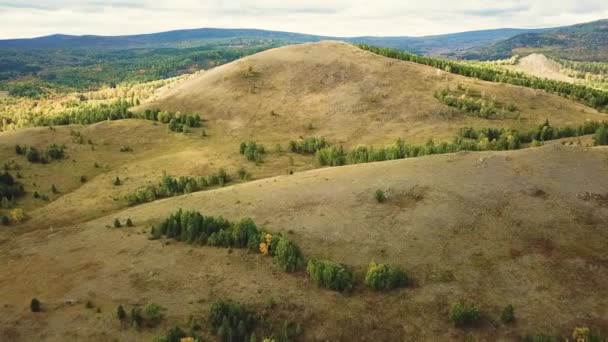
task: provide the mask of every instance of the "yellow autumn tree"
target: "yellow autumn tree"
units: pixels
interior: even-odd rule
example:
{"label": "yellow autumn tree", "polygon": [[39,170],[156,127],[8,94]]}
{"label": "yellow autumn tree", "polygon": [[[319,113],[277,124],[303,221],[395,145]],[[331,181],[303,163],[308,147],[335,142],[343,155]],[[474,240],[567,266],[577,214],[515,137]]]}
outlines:
{"label": "yellow autumn tree", "polygon": [[19,223],[24,221],[26,217],[24,212],[22,209],[18,208],[11,210],[9,214],[10,220],[15,223]]}

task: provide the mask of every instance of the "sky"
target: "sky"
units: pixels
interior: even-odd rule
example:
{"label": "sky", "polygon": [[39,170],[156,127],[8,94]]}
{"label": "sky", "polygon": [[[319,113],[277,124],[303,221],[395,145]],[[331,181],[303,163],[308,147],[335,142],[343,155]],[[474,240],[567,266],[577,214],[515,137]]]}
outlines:
{"label": "sky", "polygon": [[450,0],[430,0],[418,1],[396,0],[231,0],[209,0],[203,1],[187,0],[0,0],[0,39],[34,37],[58,33],[80,35],[84,34],[115,35],[157,32],[178,29],[209,27],[232,28],[254,28],[287,31],[332,36],[358,36],[365,35],[388,36],[417,36],[506,27],[527,28],[554,27],[608,18],[608,0]]}

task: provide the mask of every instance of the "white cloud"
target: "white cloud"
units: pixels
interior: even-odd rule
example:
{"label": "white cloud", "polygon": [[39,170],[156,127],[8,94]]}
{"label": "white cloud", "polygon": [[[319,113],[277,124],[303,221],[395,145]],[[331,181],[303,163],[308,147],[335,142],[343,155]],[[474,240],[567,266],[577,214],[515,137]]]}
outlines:
{"label": "white cloud", "polygon": [[565,25],[594,20],[608,17],[608,0],[505,0],[501,1],[479,0],[458,1],[434,0],[417,1],[389,0],[364,1],[360,0],[258,0],[254,1],[244,0],[225,1],[219,0],[198,1],[194,0],[54,0],[0,0],[0,38],[30,37],[56,33],[109,35],[154,32],[176,29],[205,27],[256,28],[336,36],[379,35],[423,35],[502,27],[544,27]]}

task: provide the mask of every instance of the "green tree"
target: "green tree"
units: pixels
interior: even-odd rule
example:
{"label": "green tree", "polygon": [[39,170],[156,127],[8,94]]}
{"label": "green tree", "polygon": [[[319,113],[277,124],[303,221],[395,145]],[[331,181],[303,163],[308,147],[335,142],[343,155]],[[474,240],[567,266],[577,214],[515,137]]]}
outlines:
{"label": "green tree", "polygon": [[40,312],[41,310],[41,303],[37,298],[33,298],[31,301],[30,306],[31,311],[34,312]]}
{"label": "green tree", "polygon": [[117,316],[120,321],[122,321],[126,320],[127,316],[127,314],[122,305],[119,305],[117,309]]}
{"label": "green tree", "polygon": [[503,323],[508,324],[513,323],[515,320],[514,308],[513,305],[507,305],[503,310],[501,315],[501,319]]}
{"label": "green tree", "polygon": [[593,141],[595,146],[608,145],[608,129],[604,126],[600,126],[596,131],[593,136]]}
{"label": "green tree", "polygon": [[120,228],[122,225],[119,219],[117,218],[115,218],[114,223],[114,227],[116,228]]}

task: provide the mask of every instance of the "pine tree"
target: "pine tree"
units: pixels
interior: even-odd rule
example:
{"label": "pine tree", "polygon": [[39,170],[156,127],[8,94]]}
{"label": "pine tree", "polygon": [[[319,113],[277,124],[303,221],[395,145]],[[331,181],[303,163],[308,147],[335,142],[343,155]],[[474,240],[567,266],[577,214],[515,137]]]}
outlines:
{"label": "pine tree", "polygon": [[134,226],[131,219],[129,217],[126,222],[126,226],[128,227],[132,227]]}
{"label": "pine tree", "polygon": [[124,321],[127,317],[127,314],[122,305],[119,305],[117,309],[117,316],[120,321]]}
{"label": "pine tree", "polygon": [[52,184],[51,190],[53,194],[58,194],[59,192],[55,185],[56,184]]}
{"label": "pine tree", "polygon": [[116,228],[120,228],[122,226],[120,221],[117,217],[114,221],[114,227]]}
{"label": "pine tree", "polygon": [[31,311],[34,312],[40,312],[41,310],[41,304],[39,300],[35,298],[34,297],[31,301],[30,306]]}
{"label": "pine tree", "polygon": [[116,179],[115,179],[113,184],[116,186],[120,186],[122,184],[120,179],[117,175]]}

